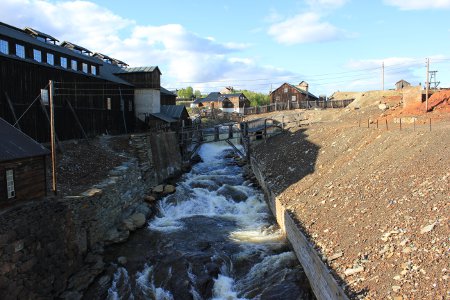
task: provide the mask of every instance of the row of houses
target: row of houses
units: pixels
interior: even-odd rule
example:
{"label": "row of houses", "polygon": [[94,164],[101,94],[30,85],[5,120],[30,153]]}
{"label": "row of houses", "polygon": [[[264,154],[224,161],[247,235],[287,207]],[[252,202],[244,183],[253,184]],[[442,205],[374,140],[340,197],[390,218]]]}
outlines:
{"label": "row of houses", "polygon": [[[209,109],[219,109],[226,113],[237,113],[244,114],[246,108],[250,107],[250,100],[242,93],[235,93],[233,87],[226,87],[219,92],[211,92],[204,98],[199,98],[194,101],[191,106]],[[314,101],[320,99],[308,91],[308,83],[303,81],[298,85],[294,85],[287,83],[283,84],[270,93],[270,100],[271,104],[280,104],[284,103],[287,108],[289,103],[299,103],[303,101]]]}
{"label": "row of houses", "polygon": [[56,132],[60,140],[78,138],[82,137],[83,131],[89,136],[110,133],[121,133],[132,132],[144,125],[153,124],[178,123],[177,115],[166,115],[167,111],[178,111],[161,107],[175,105],[176,95],[162,87],[160,79],[162,74],[157,66],[131,68],[124,62],[101,53],[92,51],[68,41],[61,42],[53,36],[28,27],[22,29],[0,22],[0,117],[19,128],[28,135],[38,141],[46,143],[49,139],[49,124],[46,111],[45,101],[41,101],[42,89],[48,93],[48,84],[51,79],[54,83],[53,98],[54,99]]}

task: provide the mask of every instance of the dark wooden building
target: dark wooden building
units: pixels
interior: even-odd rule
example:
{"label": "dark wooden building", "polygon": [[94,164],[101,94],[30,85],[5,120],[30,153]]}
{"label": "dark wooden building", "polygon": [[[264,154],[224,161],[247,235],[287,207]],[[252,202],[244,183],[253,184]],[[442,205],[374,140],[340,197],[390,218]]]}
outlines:
{"label": "dark wooden building", "polygon": [[115,74],[121,73],[126,64],[120,61],[92,52],[87,49],[66,41],[58,45],[58,40],[51,36],[30,28],[20,29],[0,22],[0,116],[12,124],[17,124],[21,130],[36,140],[42,142],[49,141],[49,122],[47,118],[48,106],[41,104],[41,90],[47,90],[44,94],[48,93],[48,84],[50,80],[54,81],[55,124],[57,136],[61,139],[83,138],[83,131],[90,136],[108,133],[123,133],[133,130],[135,125],[134,98],[134,85]]}
{"label": "dark wooden building", "polygon": [[280,103],[278,104],[284,103],[285,105],[290,104],[297,104],[302,101],[314,101],[319,99],[308,91],[308,84],[303,81],[297,86],[287,83],[283,84],[272,92],[270,96],[271,103]]}
{"label": "dark wooden building", "polygon": [[176,101],[177,95],[174,93],[162,87],[161,88],[161,105],[176,105]]}
{"label": "dark wooden building", "polygon": [[39,198],[46,195],[46,168],[45,157],[50,153],[47,149],[19,130],[4,120],[0,118],[0,135],[1,139],[0,146],[0,205],[22,200],[29,200]]}

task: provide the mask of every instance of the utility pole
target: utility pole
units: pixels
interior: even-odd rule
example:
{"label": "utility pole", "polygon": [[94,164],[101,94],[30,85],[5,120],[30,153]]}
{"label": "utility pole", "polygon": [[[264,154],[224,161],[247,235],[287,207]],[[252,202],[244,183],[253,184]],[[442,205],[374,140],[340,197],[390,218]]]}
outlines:
{"label": "utility pole", "polygon": [[49,98],[50,120],[50,133],[51,151],[52,173],[52,190],[55,196],[57,194],[56,181],[56,166],[55,145],[55,138],[54,117],[54,83],[51,79],[49,82]]}
{"label": "utility pole", "polygon": [[382,63],[382,88],[383,92],[385,88],[384,85],[384,80],[385,82],[384,77],[384,71],[385,67],[384,64],[384,60]]}
{"label": "utility pole", "polygon": [[428,99],[429,95],[428,97],[429,91],[429,58],[427,58],[426,69],[426,112],[428,112]]}

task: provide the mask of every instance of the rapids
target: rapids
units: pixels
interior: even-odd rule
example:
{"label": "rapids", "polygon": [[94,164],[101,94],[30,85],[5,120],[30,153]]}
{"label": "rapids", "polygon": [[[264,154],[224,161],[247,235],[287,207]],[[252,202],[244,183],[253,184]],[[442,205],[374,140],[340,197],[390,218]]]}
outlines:
{"label": "rapids", "polygon": [[[275,222],[266,204],[262,192],[249,181],[244,180],[242,171],[227,154],[231,153],[231,148],[218,144],[205,144],[200,149],[201,162],[193,166],[192,170],[184,175],[178,180],[176,192],[159,201],[156,214],[149,222],[146,228],[133,233],[129,241],[106,251],[105,257],[111,261],[106,277],[97,281],[95,291],[88,292],[88,297],[95,297],[111,299],[314,299],[305,275],[295,256]],[[123,267],[115,263],[117,256],[127,256],[128,261]]]}

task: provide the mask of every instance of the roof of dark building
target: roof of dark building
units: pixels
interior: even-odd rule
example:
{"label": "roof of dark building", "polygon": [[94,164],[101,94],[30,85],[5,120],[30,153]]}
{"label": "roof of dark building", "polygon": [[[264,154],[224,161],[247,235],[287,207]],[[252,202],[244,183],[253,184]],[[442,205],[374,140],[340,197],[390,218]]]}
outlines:
{"label": "roof of dark building", "polygon": [[205,102],[215,102],[220,101],[219,98],[221,94],[220,92],[210,92],[207,97],[203,98],[198,98],[192,103],[197,104]]}
{"label": "roof of dark building", "polygon": [[0,162],[14,160],[24,158],[47,155],[51,152],[40,144],[10,124],[6,121],[0,117]]}
{"label": "roof of dark building", "polygon": [[177,96],[177,94],[173,92],[168,90],[161,86],[160,88],[160,92],[164,94],[173,96]]}
{"label": "roof of dark building", "polygon": [[155,117],[159,119],[168,123],[173,123],[177,122],[177,120],[173,118],[172,118],[169,116],[162,113],[150,113],[150,115]]}
{"label": "roof of dark building", "polygon": [[234,93],[232,94],[222,94],[218,97],[218,101],[220,102],[224,100],[224,99],[244,96],[244,97],[246,96],[242,93]]}
{"label": "roof of dark building", "polygon": [[158,66],[147,66],[143,67],[137,67],[127,68],[123,68],[121,73],[141,73],[152,72],[156,70],[161,74],[162,74],[159,69]]}
{"label": "roof of dark building", "polygon": [[176,119],[180,119],[181,118],[183,113],[186,109],[184,105],[161,105],[161,113],[171,117],[172,118]]}
{"label": "roof of dark building", "polygon": [[39,31],[29,27],[25,27],[24,30],[26,32],[38,37],[41,37],[50,40],[54,42],[59,42],[59,40],[54,37]]}
{"label": "roof of dark building", "polygon": [[80,52],[90,54],[93,52],[85,48],[75,44],[67,41],[63,41],[60,45],[62,47],[69,48],[67,49],[82,51]]}
{"label": "roof of dark building", "polygon": [[[114,75],[115,74],[121,73],[122,69],[123,70],[120,66],[108,63],[103,63],[100,67],[100,77],[107,80],[118,83],[133,86],[132,84]],[[100,58],[95,58],[98,59],[100,62]]]}
{"label": "roof of dark building", "polygon": [[39,40],[31,35],[20,29],[10,25],[0,22],[0,34],[31,44],[57,52],[82,59],[88,61],[95,63],[100,63],[96,58],[76,52],[67,48],[57,45],[49,43]]}
{"label": "roof of dark building", "polygon": [[[305,95],[309,95],[309,97],[316,99],[318,99],[318,97],[309,92],[306,92],[306,91],[302,89],[297,86],[287,83],[284,83],[286,84],[293,88],[299,92]],[[277,90],[282,86],[285,85],[283,84],[272,92],[271,93],[271,94]]]}

